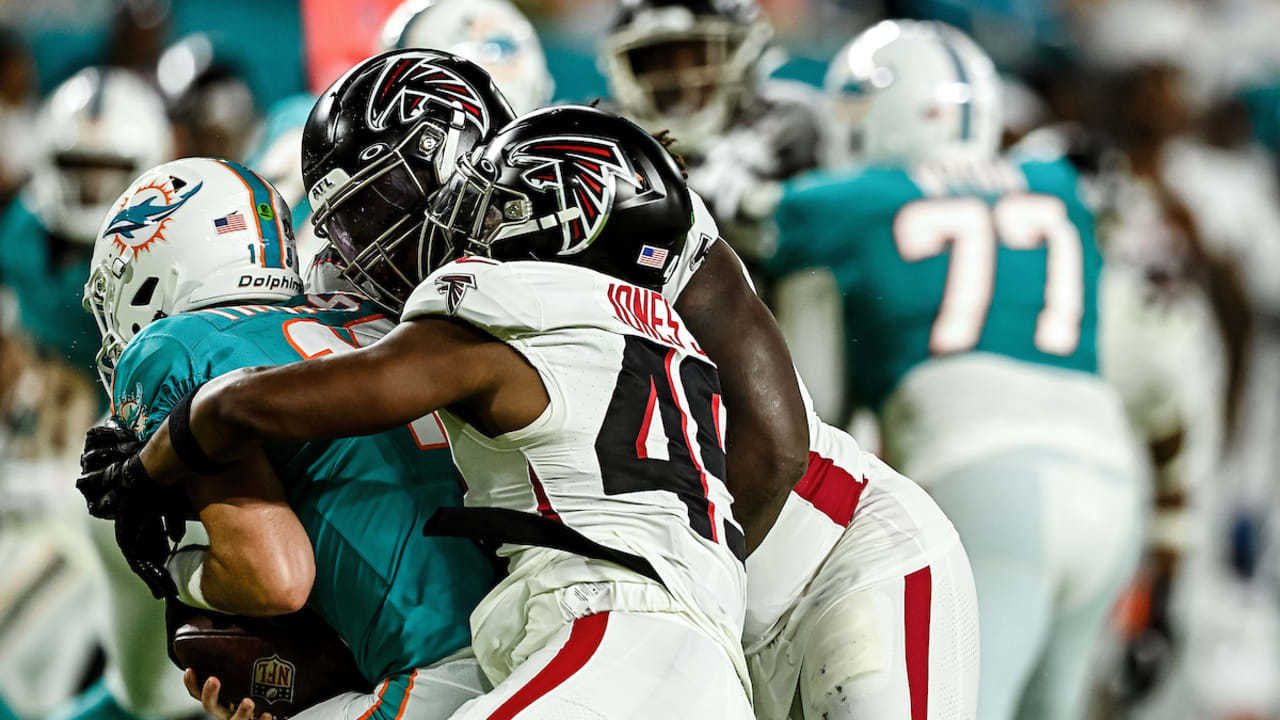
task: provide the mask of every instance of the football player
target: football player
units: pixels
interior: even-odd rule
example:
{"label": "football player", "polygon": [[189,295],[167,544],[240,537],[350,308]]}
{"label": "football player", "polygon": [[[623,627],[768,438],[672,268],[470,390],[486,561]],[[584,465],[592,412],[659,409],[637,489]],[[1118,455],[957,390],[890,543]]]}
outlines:
{"label": "football player", "polygon": [[[526,708],[549,718],[588,708],[597,716],[751,717],[741,647],[745,544],[724,485],[718,376],[656,289],[683,247],[691,222],[691,199],[676,163],[656,140],[626,120],[594,109],[575,107],[536,112],[511,125],[465,160],[432,204],[430,240],[464,244],[469,255],[442,267],[415,288],[382,277],[378,289],[404,305],[401,326],[374,345],[284,367],[235,372],[192,389],[140,453],[86,474],[83,483],[97,512],[109,511],[114,499],[103,487],[154,487],[195,471],[204,474],[258,451],[263,441],[354,435],[393,428],[440,407],[454,457],[468,485],[466,510],[438,513],[428,532],[484,537],[503,543],[510,570],[472,615],[473,646],[495,690],[463,707],[454,717],[512,717]],[[586,171],[599,190],[576,201],[566,185]],[[400,244],[392,251],[425,262],[414,244]]]}
{"label": "football player", "polygon": [[385,24],[378,39],[378,51],[397,49],[430,49],[446,51],[476,63],[487,72],[519,115],[550,104],[555,83],[548,69],[546,57],[534,27],[515,5],[508,0],[407,0],[394,11]]}
{"label": "football player", "polygon": [[[473,544],[452,538],[421,538],[421,525],[439,507],[460,504],[461,496],[436,417],[428,416],[376,435],[320,443],[269,443],[218,474],[187,485],[190,504],[208,532],[208,544],[184,546],[140,575],[158,596],[174,597],[194,608],[241,615],[275,616],[310,606],[350,644],[358,668],[377,694],[346,693],[312,710],[314,717],[445,717],[484,688],[473,661],[450,656],[470,644],[466,618],[492,583],[491,565]],[[375,305],[358,295],[301,295],[288,205],[263,178],[233,162],[194,158],[163,164],[139,177],[106,216],[96,248],[84,302],[101,329],[103,340],[98,363],[116,415],[127,429],[99,435],[150,437],[190,389],[241,367],[278,365],[345,351],[374,342],[393,326]],[[161,505],[155,500],[119,507],[115,535],[135,571],[142,568],[145,523]],[[220,681],[210,678],[203,690],[210,712],[228,714],[215,706]]]}
{"label": "football player", "polygon": [[765,57],[773,31],[753,0],[628,0],[600,48],[600,62],[619,110],[653,132],[669,131],[688,166],[690,186],[703,196],[731,243],[753,260],[761,254],[757,204],[762,181],[786,178],[819,165],[826,133],[820,93],[801,83],[765,79]]}
{"label": "football player", "polygon": [[[24,392],[9,395],[0,462],[71,461],[64,436],[80,436],[90,423],[77,418],[102,412],[106,407],[92,388],[93,353],[97,335],[92,319],[77,309],[98,223],[111,202],[141,170],[173,157],[171,130],[161,96],[139,76],[119,68],[86,68],[58,86],[40,107],[31,149],[36,163],[31,179],[0,220],[0,292],[17,301],[15,331],[6,341],[6,373]],[[17,686],[4,692],[23,715],[43,715],[52,708],[28,705],[26,695],[31,692],[39,703],[64,699],[64,689],[73,690],[80,670],[45,663],[66,653],[88,654],[96,642],[106,645],[108,658],[107,682],[115,698],[102,698],[118,713],[118,704],[135,712],[173,717],[191,711],[190,701],[178,691],[176,704],[138,690],[135,684],[114,674],[114,660],[130,651],[115,628],[131,612],[98,588],[99,561],[109,577],[120,563],[114,543],[91,526],[86,537],[82,513],[62,513],[54,504],[42,503],[44,517],[3,523],[4,543],[23,548],[49,534],[90,552],[82,556],[61,554],[56,544],[24,557],[16,549],[6,566],[32,568],[32,578],[48,575],[45,582],[17,596],[43,599],[13,607],[4,641],[5,659],[16,659],[17,671],[0,673]],[[38,485],[59,486],[44,480],[43,462],[26,471],[8,473],[13,484],[23,484],[28,497]],[[23,608],[40,607],[48,625],[17,615]],[[31,644],[21,638],[26,629],[44,628]],[[31,357],[14,352],[30,339]],[[23,415],[19,410],[27,402],[39,411]],[[47,573],[33,569],[59,558]],[[86,594],[96,599],[91,612],[85,602]],[[26,648],[35,648],[35,656],[23,657]],[[26,673],[35,673],[39,679],[25,680]]]}
{"label": "football player", "polygon": [[92,373],[96,328],[76,308],[98,224],[112,201],[140,171],[172,158],[173,140],[162,97],[141,78],[122,69],[86,68],[59,85],[43,104],[36,120],[38,152],[31,180],[4,215],[0,237],[0,283],[15,291],[22,314],[21,323],[43,349],[70,362],[77,370]]}
{"label": "football player", "polygon": [[778,275],[819,266],[832,268],[844,295],[849,380],[857,401],[879,413],[887,459],[929,489],[959,531],[971,559],[978,592],[984,665],[979,718],[1073,718],[1080,713],[1089,660],[1115,595],[1134,565],[1139,542],[1144,475],[1116,392],[1096,374],[1097,280],[1101,262],[1093,237],[1093,218],[1080,200],[1075,173],[1065,164],[997,156],[1000,127],[996,74],[985,53],[960,32],[944,24],[887,21],[860,33],[832,62],[826,82],[849,147],[866,165],[845,172],[817,174],[789,185],[776,214],[780,246],[768,266]]}
{"label": "football player", "polygon": [[[976,697],[975,602],[970,575],[955,533],[938,509],[917,487],[861,451],[850,437],[818,422],[799,389],[785,344],[766,308],[754,294],[738,260],[718,238],[715,221],[696,195],[691,195],[694,216],[684,251],[663,288],[719,370],[726,407],[732,410],[726,434],[728,482],[751,549],[771,537],[751,558],[747,622],[758,717],[783,717],[790,711],[804,669],[807,715],[837,717],[859,712],[896,717],[929,708],[955,708],[960,717],[970,717]],[[389,295],[381,285],[403,268],[400,286],[411,284],[420,255],[446,256],[444,248],[424,248],[406,253],[392,233],[352,258],[348,276],[381,298]],[[569,177],[582,195],[566,195],[565,200],[585,203],[601,187],[596,175]],[[357,206],[392,221],[397,211],[371,197]],[[359,156],[363,146],[338,150],[359,136],[345,133],[332,147],[334,156]],[[850,656],[848,649],[860,634],[874,640],[875,651]],[[613,268],[640,260],[624,240]],[[887,525],[903,529],[886,541],[872,541]],[[787,504],[776,531],[769,531],[785,500]],[[327,169],[321,166],[307,173],[318,182]],[[338,239],[347,233],[338,226],[329,234]]]}

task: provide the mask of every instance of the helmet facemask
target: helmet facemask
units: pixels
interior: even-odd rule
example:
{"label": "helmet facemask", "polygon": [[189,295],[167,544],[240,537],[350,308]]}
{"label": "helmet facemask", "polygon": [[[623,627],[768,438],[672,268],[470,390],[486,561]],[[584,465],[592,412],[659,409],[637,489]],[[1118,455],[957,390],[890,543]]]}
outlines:
{"label": "helmet facemask", "polygon": [[430,272],[425,260],[433,256],[424,244],[428,239],[424,222],[426,207],[431,195],[451,173],[464,127],[465,116],[456,108],[450,126],[444,127],[428,119],[419,122],[396,146],[385,152],[337,189],[315,211],[312,218],[318,236],[330,240],[344,260],[344,276],[363,290],[373,299],[393,310],[398,310],[408,295]]}
{"label": "helmet facemask", "polygon": [[[575,207],[537,217],[533,217],[533,203],[527,194],[492,179],[497,173],[489,159],[478,160],[479,166],[462,157],[452,178],[436,195],[431,204],[427,219],[431,245],[450,248],[447,260],[457,247],[467,254],[506,260],[517,259],[526,254],[532,259],[538,256],[535,252],[520,253],[508,252],[498,244],[504,240],[546,231],[549,242],[559,248],[562,243],[562,225],[580,217],[581,211]],[[528,249],[533,246],[527,237],[520,247]]]}

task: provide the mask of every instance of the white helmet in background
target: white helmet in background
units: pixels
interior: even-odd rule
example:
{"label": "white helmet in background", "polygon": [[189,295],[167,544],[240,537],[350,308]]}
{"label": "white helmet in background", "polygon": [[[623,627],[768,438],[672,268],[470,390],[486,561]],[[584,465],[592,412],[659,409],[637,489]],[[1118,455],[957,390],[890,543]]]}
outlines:
{"label": "white helmet in background", "polygon": [[289,207],[272,186],[255,173],[234,162],[201,158],[187,158],[160,165],[138,177],[112,206],[100,225],[84,294],[84,307],[93,314],[104,340],[97,357],[99,372],[109,393],[113,371],[127,343],[149,323],[166,316],[227,302],[277,302],[302,291]]}
{"label": "white helmet in background", "polygon": [[652,132],[668,129],[682,149],[702,151],[708,142],[728,128],[758,74],[758,66],[774,32],[753,0],[622,0],[620,16],[600,47],[601,63],[612,97],[622,113]]}
{"label": "white helmet in background", "polygon": [[143,170],[173,158],[173,136],[162,97],[145,80],[127,70],[112,68],[86,68],[57,87],[40,109],[36,123],[37,143],[36,160],[26,202],[47,230],[87,245],[93,243],[96,230],[112,200]]}
{"label": "white helmet in background", "polygon": [[943,156],[965,155],[976,158],[994,157],[999,149],[1002,127],[999,79],[991,59],[966,34],[944,23],[886,19],[861,33],[841,49],[829,66],[824,84],[836,128],[837,162],[912,162]]}
{"label": "white helmet in background", "polygon": [[546,106],[551,102],[554,86],[543,49],[532,24],[509,0],[407,0],[396,9],[384,25],[379,38],[378,52],[395,49],[428,49],[452,53],[477,64],[487,72],[518,115]]}

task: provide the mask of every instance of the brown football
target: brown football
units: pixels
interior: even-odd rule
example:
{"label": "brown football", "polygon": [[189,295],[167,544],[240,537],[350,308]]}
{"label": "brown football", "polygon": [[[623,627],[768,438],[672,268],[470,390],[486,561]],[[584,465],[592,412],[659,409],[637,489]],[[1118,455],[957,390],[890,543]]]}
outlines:
{"label": "brown football", "polygon": [[371,688],[360,674],[349,648],[337,634],[317,616],[309,611],[268,619],[221,615],[196,611],[185,619],[172,636],[172,655],[181,667],[194,669],[201,685],[212,675],[221,682],[220,702],[232,706],[247,696],[255,701],[255,716],[268,711],[276,718],[286,718],[334,695],[350,691],[368,692]]}

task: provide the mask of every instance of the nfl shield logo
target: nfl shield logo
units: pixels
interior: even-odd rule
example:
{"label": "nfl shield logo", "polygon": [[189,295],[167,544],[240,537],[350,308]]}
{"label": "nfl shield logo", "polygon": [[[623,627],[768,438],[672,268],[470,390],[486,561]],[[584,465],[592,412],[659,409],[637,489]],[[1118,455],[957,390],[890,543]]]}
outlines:
{"label": "nfl shield logo", "polygon": [[251,690],[251,695],[262,698],[269,702],[292,702],[295,672],[295,665],[273,654],[270,658],[260,658],[254,663]]}

